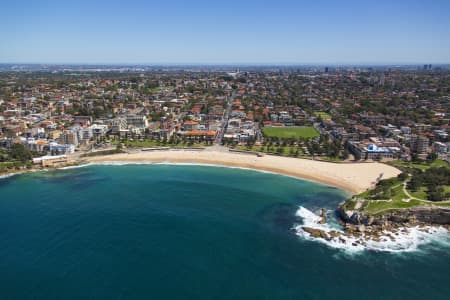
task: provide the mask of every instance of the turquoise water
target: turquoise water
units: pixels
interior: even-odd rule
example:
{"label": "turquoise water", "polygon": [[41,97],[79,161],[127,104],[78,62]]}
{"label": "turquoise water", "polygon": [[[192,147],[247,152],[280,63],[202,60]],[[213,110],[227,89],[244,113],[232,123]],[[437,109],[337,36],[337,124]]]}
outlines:
{"label": "turquoise water", "polygon": [[199,166],[150,165],[128,165],[124,166],[92,166],[76,169],[28,174],[0,180],[0,299],[359,299],[450,299],[450,250],[435,244],[425,245],[421,251],[401,254],[370,252],[352,255],[316,242],[302,239],[291,232],[292,225],[301,221],[294,215],[300,205],[314,211],[322,207],[332,209],[348,195],[334,188],[282,176],[245,170]]}

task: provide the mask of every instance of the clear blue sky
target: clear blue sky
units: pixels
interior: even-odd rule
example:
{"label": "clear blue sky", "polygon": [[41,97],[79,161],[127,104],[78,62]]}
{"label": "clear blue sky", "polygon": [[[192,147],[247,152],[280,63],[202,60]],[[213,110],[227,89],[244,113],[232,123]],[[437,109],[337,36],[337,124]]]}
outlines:
{"label": "clear blue sky", "polygon": [[0,6],[0,63],[146,63],[150,64],[201,63],[215,64],[254,63],[344,64],[387,63],[450,63],[450,0],[334,0],[276,0],[240,0],[207,1],[199,0],[166,0],[162,1],[126,0],[121,1],[69,0],[48,1],[36,0],[12,0],[3,2]]}

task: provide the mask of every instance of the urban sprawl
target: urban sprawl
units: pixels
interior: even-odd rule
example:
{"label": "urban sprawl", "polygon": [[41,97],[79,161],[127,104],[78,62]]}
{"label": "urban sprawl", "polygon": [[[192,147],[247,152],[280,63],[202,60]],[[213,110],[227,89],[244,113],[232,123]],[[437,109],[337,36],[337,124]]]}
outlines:
{"label": "urban sprawl", "polygon": [[414,160],[440,159],[448,162],[450,150],[448,137],[450,114],[450,69],[428,65],[417,67],[301,67],[252,67],[156,68],[58,67],[28,70],[21,66],[2,66],[0,74],[0,171],[29,167],[30,162],[40,163],[53,156],[56,161],[64,161],[65,155],[80,155],[115,149],[171,147],[189,148],[213,146],[276,155],[332,161],[361,160]]}

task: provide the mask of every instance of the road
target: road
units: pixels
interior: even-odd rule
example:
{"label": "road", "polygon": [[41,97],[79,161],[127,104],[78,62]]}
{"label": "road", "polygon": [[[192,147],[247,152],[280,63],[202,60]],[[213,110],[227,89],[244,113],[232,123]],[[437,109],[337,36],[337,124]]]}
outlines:
{"label": "road", "polygon": [[222,118],[222,124],[218,131],[219,131],[216,137],[215,142],[216,145],[222,145],[223,141],[223,138],[227,128],[229,118],[231,113],[232,105],[236,96],[236,92],[233,92],[231,96],[232,97],[226,97],[228,98],[227,107]]}

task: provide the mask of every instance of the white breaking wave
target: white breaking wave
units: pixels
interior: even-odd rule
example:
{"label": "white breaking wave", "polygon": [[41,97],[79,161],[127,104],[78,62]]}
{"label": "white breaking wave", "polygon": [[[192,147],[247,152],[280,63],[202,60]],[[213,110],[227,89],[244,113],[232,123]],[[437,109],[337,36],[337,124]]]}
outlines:
{"label": "white breaking wave", "polygon": [[140,164],[142,163],[125,162],[116,162],[112,161],[110,162],[95,162],[87,164],[85,165],[106,165],[114,166],[131,165]]}
{"label": "white breaking wave", "polygon": [[87,167],[93,165],[92,163],[84,163],[86,164],[82,164],[70,166],[57,168],[59,170],[64,170],[75,169]]}
{"label": "white breaking wave", "polygon": [[12,177],[18,175],[30,173],[39,172],[43,170],[28,170],[26,171],[21,171],[7,174],[1,175],[0,174],[0,179],[4,179]]}
{"label": "white breaking wave", "polygon": [[0,175],[0,179],[4,179],[18,175],[25,173],[26,172],[15,172],[17,173],[12,173],[8,174]]}
{"label": "white breaking wave", "polygon": [[[383,231],[383,235],[380,236],[379,241],[367,238],[366,239],[364,233],[360,238],[348,235],[344,235],[344,231],[340,228],[333,228],[328,224],[319,224],[320,217],[304,207],[300,207],[296,213],[297,216],[301,217],[303,221],[302,225],[295,225],[294,229],[297,235],[308,240],[316,241],[324,244],[330,247],[335,248],[342,249],[348,252],[357,253],[366,250],[385,252],[395,252],[393,253],[419,251],[421,246],[433,242],[438,242],[446,246],[450,246],[450,238],[449,233],[444,227],[432,227],[434,226],[401,228],[395,232]],[[307,227],[322,230],[328,234],[332,231],[336,231],[340,233],[339,237],[335,237],[328,240],[313,237],[302,228]]]}

